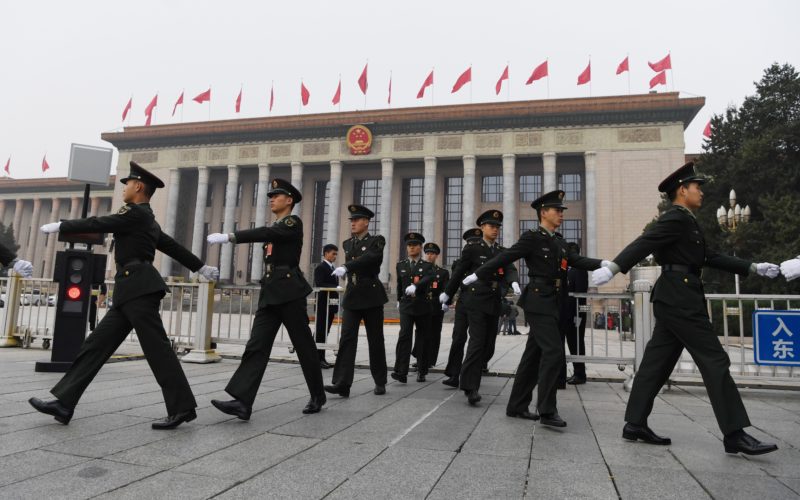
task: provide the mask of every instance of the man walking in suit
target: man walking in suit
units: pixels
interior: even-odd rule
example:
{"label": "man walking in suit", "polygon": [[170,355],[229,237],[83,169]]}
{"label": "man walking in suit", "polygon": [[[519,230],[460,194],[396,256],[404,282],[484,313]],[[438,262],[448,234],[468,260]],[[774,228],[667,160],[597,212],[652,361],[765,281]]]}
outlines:
{"label": "man walking in suit", "polygon": [[434,278],[429,287],[427,296],[431,306],[431,325],[430,332],[428,336],[429,341],[426,344],[428,348],[426,357],[430,368],[437,364],[438,354],[441,342],[441,335],[444,313],[450,308],[446,305],[440,304],[438,296],[446,287],[450,278],[450,272],[445,268],[437,265],[436,261],[441,252],[439,247],[436,243],[430,242],[424,245],[423,250],[425,254],[425,259],[433,266]]}
{"label": "man walking in suit", "polygon": [[243,420],[249,420],[257,393],[269,360],[270,353],[281,324],[285,326],[297,354],[310,395],[310,399],[302,412],[308,414],[319,412],[326,401],[316,347],[311,334],[306,307],[306,298],[312,290],[299,267],[299,263],[303,242],[303,230],[301,218],[291,213],[294,206],[302,200],[301,193],[292,184],[282,179],[274,179],[268,193],[270,208],[277,219],[271,226],[238,231],[229,234],[211,233],[207,239],[210,244],[234,244],[260,242],[264,244],[264,275],[262,279],[258,305],[251,331],[241,362],[225,389],[234,399],[230,401],[211,400],[212,404],[224,413],[236,416]]}
{"label": "man walking in suit", "polygon": [[649,444],[670,445],[671,440],[652,431],[646,423],[656,396],[674,368],[684,348],[689,352],[701,373],[718,424],[724,436],[723,442],[726,453],[764,454],[777,450],[777,445],[761,442],[742,430],[751,424],[738,390],[729,370],[730,359],[713,330],[708,315],[701,273],[703,267],[707,266],[743,275],[753,272],[769,278],[777,278],[780,268],[772,263],[752,263],[743,259],[720,254],[706,247],[704,236],[694,214],[702,205],[703,197],[701,185],[707,180],[695,172],[693,161],[689,162],[674,172],[659,184],[658,191],[667,194],[674,205],[658,218],[657,222],[591,276],[593,284],[597,287],[610,281],[617,272],[625,273],[646,256],[652,254],[663,270],[654,286],[651,296],[656,323],[634,380],[626,411],[622,438],[634,441],[641,440]]}
{"label": "man walking in suit", "polygon": [[207,266],[197,257],[163,232],[156,221],[149,202],[156,189],[165,187],[161,180],[134,162],[130,162],[130,174],[119,181],[124,184],[122,198],[125,203],[115,215],[49,223],[40,228],[44,233],[113,233],[116,241],[115,258],[117,268],[113,306],[85,340],[75,361],[64,376],[50,392],[58,399],[46,402],[33,397],[28,401],[36,410],[53,416],[61,423],[68,424],[80,397],[104,364],[134,328],[149,366],[162,390],[168,413],[166,418],[152,424],[152,429],[171,429],[196,418],[196,402],[184,373],[164,329],[159,310],[161,300],[168,290],[162,277],[152,264],[157,249],[209,280],[216,280],[219,275],[217,268]]}
{"label": "man walking in suit", "polygon": [[387,368],[383,330],[384,306],[388,299],[385,289],[378,276],[386,243],[383,236],[369,234],[369,221],[375,214],[365,206],[352,204],[349,208],[352,237],[343,243],[346,259],[344,265],[336,268],[333,273],[340,278],[347,275],[348,281],[341,304],[342,310],[342,321],[338,354],[334,368],[332,384],[325,386],[325,391],[349,398],[350,388],[353,382],[360,321],[364,321],[369,349],[370,370],[375,384],[373,394],[380,395],[385,394],[385,386],[387,379]]}
{"label": "man walking in suit", "polygon": [[[338,292],[324,291],[318,291],[316,299],[316,318],[315,322],[316,336],[316,343],[325,343],[339,306],[330,303],[332,299],[338,299]],[[339,286],[339,278],[333,274],[335,267],[334,263],[338,255],[338,247],[333,244],[326,244],[323,248],[323,260],[316,267],[314,271],[314,287],[321,288],[335,288]],[[328,369],[333,366],[325,359],[325,349],[318,349],[320,365],[321,369]]]}

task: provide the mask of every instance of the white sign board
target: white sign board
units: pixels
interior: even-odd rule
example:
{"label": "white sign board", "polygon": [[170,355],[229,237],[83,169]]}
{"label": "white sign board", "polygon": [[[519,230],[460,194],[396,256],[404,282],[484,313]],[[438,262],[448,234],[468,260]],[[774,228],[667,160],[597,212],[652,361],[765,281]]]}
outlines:
{"label": "white sign board", "polygon": [[72,144],[70,152],[68,179],[86,184],[105,186],[109,185],[109,178],[111,167],[113,150],[109,148],[105,148],[86,145]]}

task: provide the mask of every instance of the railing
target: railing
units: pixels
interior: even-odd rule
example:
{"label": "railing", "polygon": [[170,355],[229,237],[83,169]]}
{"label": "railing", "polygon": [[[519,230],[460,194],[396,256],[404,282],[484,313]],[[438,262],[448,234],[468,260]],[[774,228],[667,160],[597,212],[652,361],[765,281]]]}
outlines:
{"label": "railing", "polygon": [[3,303],[2,312],[0,316],[4,330],[0,338],[0,345],[30,347],[33,341],[40,340],[45,349],[49,348],[52,339],[55,316],[55,305],[58,292],[58,284],[51,280],[30,278],[22,279],[15,277],[1,279],[2,293],[0,299]]}

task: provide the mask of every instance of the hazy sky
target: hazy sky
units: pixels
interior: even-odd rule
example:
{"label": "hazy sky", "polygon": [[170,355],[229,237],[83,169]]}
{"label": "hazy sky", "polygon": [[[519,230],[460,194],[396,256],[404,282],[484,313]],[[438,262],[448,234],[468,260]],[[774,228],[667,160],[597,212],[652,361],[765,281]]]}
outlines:
{"label": "hazy sky", "polygon": [[[631,93],[645,93],[653,73],[647,65],[671,52],[674,71],[660,90],[678,90],[685,96],[706,96],[706,105],[685,133],[687,152],[700,152],[703,128],[711,115],[751,94],[764,69],[774,61],[800,66],[800,1],[692,1],[654,2],[632,1],[447,1],[443,0],[246,2],[242,1],[149,1],[123,2],[98,1],[4,1],[0,13],[0,170],[10,156],[12,177],[42,177],[41,164],[45,152],[51,168],[45,177],[66,176],[70,143],[109,146],[99,139],[102,132],[120,129],[123,106],[133,96],[130,125],[144,125],[144,108],[157,92],[159,98],[153,124],[208,120],[208,105],[191,102],[192,97],[212,86],[211,119],[266,116],[271,81],[275,81],[275,115],[337,111],[331,102],[340,74],[342,79],[342,110],[364,109],[364,99],[355,82],[368,59],[369,85],[366,108],[385,108],[390,70],[393,75],[392,107],[429,106],[431,99],[416,100],[417,91],[431,68],[435,68],[434,104],[504,101],[508,98],[505,89],[497,97],[493,88],[507,62],[510,66],[510,99],[546,99],[547,81],[524,85],[534,66],[549,58],[551,98],[589,96],[589,86],[576,86],[576,78],[592,56],[592,96],[628,94],[628,75],[615,76],[616,65],[629,53]],[[455,94],[449,93],[456,79],[471,63],[474,83]],[[300,77],[311,92],[310,104],[300,111]],[[186,93],[185,106],[171,118],[172,106],[183,88]],[[244,89],[241,114],[234,114],[234,102],[241,85]]]}

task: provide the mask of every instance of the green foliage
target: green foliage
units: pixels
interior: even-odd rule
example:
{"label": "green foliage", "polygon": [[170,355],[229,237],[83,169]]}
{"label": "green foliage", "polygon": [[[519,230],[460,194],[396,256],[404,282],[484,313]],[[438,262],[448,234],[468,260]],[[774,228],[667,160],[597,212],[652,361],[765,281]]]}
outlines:
{"label": "green foliage", "polygon": [[13,225],[6,227],[4,224],[0,223],[0,244],[16,253],[20,246],[15,241]]}
{"label": "green foliage", "polygon": [[[702,209],[697,214],[709,247],[725,253],[730,253],[755,262],[779,262],[800,255],[800,76],[793,66],[776,64],[766,69],[761,81],[755,83],[757,93],[746,98],[740,108],[729,107],[724,114],[712,117],[712,137],[704,144],[704,152],[697,160],[697,169],[714,180],[703,186],[705,195]],[[727,207],[730,189],[735,189],[739,206],[750,205],[751,221],[730,234],[722,231],[716,218],[716,210],[721,206]],[[800,280],[787,283],[782,277],[772,280],[752,275],[741,281],[741,293],[800,293]],[[704,277],[710,286],[708,291],[726,293],[734,291],[733,278],[730,274],[706,268]]]}

